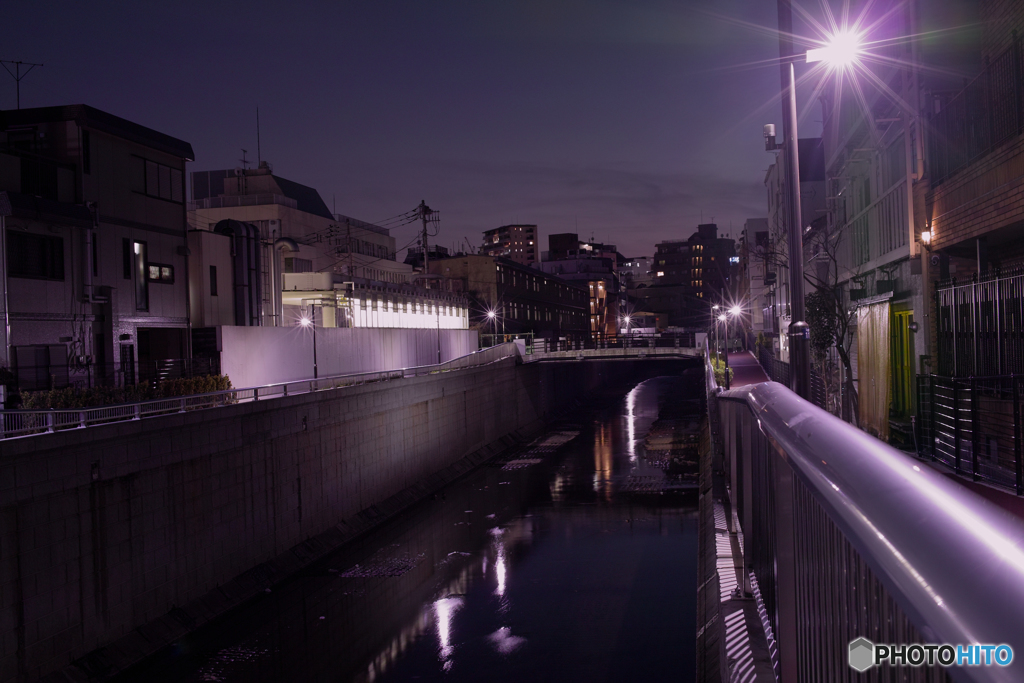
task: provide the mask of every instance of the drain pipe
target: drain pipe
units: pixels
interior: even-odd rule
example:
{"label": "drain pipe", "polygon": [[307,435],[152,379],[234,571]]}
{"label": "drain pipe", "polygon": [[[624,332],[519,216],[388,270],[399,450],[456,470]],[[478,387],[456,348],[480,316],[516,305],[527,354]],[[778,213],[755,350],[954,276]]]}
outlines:
{"label": "drain pipe", "polygon": [[6,241],[6,217],[0,214],[0,253],[2,253],[3,283],[4,306],[5,344],[5,357],[4,361],[9,370],[11,363],[11,342],[10,337],[11,333],[9,303],[8,272],[8,267]]}
{"label": "drain pipe", "polygon": [[275,311],[275,325],[279,327],[284,327],[283,314],[282,276],[283,268],[280,259],[279,251],[288,250],[297,253],[299,252],[299,246],[293,238],[281,237],[274,241],[272,253],[273,259],[273,291]]}

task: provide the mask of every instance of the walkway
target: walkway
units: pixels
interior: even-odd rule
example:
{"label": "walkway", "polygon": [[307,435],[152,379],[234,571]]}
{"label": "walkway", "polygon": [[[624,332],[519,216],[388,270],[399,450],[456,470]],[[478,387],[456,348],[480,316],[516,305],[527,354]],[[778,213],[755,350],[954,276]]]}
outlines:
{"label": "walkway", "polygon": [[733,389],[748,385],[761,383],[770,381],[752,352],[746,351],[744,352],[729,352],[728,357],[729,366],[733,371],[730,388]]}

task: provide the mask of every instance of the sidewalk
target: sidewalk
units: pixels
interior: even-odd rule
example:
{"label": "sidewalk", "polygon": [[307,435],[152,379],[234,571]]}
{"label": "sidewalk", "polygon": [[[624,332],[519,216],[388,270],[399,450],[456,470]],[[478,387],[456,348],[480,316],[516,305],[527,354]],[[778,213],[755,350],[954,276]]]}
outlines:
{"label": "sidewalk", "polygon": [[747,351],[745,352],[729,352],[728,357],[729,366],[734,371],[729,388],[733,389],[748,385],[768,382],[769,379],[752,353]]}

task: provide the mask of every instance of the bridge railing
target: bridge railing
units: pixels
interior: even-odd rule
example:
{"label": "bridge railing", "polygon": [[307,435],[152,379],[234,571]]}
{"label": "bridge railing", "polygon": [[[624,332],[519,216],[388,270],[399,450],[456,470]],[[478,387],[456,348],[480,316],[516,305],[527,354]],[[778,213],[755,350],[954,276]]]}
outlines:
{"label": "bridge railing", "polygon": [[[780,384],[770,382],[715,394],[724,459],[723,466],[743,533],[743,572],[752,592],[761,596],[777,649],[776,666],[782,680],[859,681],[861,676],[848,666],[848,644],[861,636],[877,644],[935,643],[940,644],[1006,644],[1024,654],[1024,524],[961,485],[800,398]],[[965,680],[978,681],[1022,680],[1023,662],[1006,667],[901,667],[898,680],[917,681]]]}
{"label": "bridge railing", "polygon": [[32,410],[0,410],[0,440],[146,418],[218,407],[252,401],[258,401],[304,393],[329,390],[372,383],[459,370],[488,364],[519,354],[514,343],[505,343],[485,349],[438,364],[390,370],[349,374],[279,383],[207,393],[165,398],[143,402],[76,409]]}

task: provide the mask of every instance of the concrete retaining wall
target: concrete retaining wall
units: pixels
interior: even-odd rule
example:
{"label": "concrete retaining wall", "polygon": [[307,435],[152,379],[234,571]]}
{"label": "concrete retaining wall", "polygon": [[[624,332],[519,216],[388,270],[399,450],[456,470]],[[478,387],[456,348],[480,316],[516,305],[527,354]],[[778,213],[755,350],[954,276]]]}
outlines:
{"label": "concrete retaining wall", "polygon": [[353,529],[376,523],[491,453],[517,431],[537,428],[574,400],[654,376],[678,373],[694,364],[685,360],[631,360],[516,364],[512,359],[478,368],[1,442],[0,450],[0,680],[34,680],[78,660],[77,676],[99,678],[123,668],[260,591],[331,549]]}
{"label": "concrete retaining wall", "polygon": [[[318,373],[320,377],[414,367],[438,363],[438,350],[440,345],[441,362],[471,353],[478,349],[478,335],[476,330],[445,330],[382,328],[318,328],[315,333]],[[249,387],[305,379],[313,377],[313,330],[305,327],[251,327],[226,326],[218,328],[218,341],[221,358],[221,372],[229,376],[234,387]]]}

